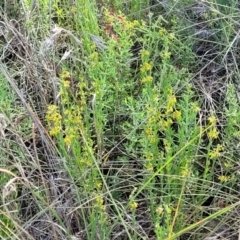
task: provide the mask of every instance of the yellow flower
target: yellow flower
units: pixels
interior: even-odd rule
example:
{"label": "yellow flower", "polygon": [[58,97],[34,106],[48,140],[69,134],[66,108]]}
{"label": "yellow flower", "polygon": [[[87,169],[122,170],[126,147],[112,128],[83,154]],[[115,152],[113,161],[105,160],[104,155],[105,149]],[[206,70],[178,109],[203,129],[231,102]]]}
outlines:
{"label": "yellow flower", "polygon": [[59,132],[60,134],[61,127],[60,126],[56,126],[52,128],[49,133],[50,133],[51,136],[56,136]]}
{"label": "yellow flower", "polygon": [[125,30],[132,30],[135,26],[133,22],[127,21],[125,23]]}
{"label": "yellow flower", "polygon": [[183,168],[181,172],[181,175],[184,176],[189,176],[190,174],[190,170],[186,168]]}
{"label": "yellow flower", "polygon": [[145,63],[141,66],[140,71],[142,72],[146,72],[151,70],[152,68],[152,64],[148,63]]}
{"label": "yellow flower", "polygon": [[86,166],[91,167],[92,167],[93,163],[92,164],[91,160],[86,160],[88,161],[85,161]]}
{"label": "yellow flower", "polygon": [[209,156],[211,159],[215,159],[221,156],[222,155],[218,152],[213,152],[215,151],[209,153]]}
{"label": "yellow flower", "polygon": [[215,116],[211,116],[208,118],[208,122],[209,121],[211,125],[216,125],[216,117]]}
{"label": "yellow flower", "polygon": [[171,127],[171,125],[173,122],[171,118],[170,118],[166,120],[160,120],[158,124],[158,126],[159,126],[161,130],[165,131],[170,125]]}
{"label": "yellow flower", "polygon": [[215,159],[221,156],[221,155],[220,151],[224,150],[223,146],[219,144],[218,144],[216,148],[212,149],[214,150],[209,153],[209,157],[212,159]]}
{"label": "yellow flower", "polygon": [[176,95],[173,95],[169,97],[168,100],[166,108],[166,113],[171,113],[173,110],[173,108],[175,104],[177,101],[176,97],[174,96]]}
{"label": "yellow flower", "polygon": [[104,205],[104,201],[102,197],[102,195],[101,197],[98,193],[96,196],[95,203],[96,203],[96,207],[103,211],[107,210],[106,209],[106,206]]}
{"label": "yellow flower", "polygon": [[146,76],[148,77],[143,77],[141,81],[143,83],[151,83],[153,81],[153,77],[151,76]]}
{"label": "yellow flower", "polygon": [[154,158],[153,153],[148,153],[146,156],[146,160],[150,161],[153,160],[153,156]]}
{"label": "yellow flower", "polygon": [[133,211],[134,210],[138,207],[138,203],[136,202],[132,202],[130,205],[130,209]]}
{"label": "yellow flower", "polygon": [[62,118],[60,114],[58,113],[54,113],[52,116],[52,120],[56,122],[60,122],[60,121]]}
{"label": "yellow flower", "polygon": [[161,54],[160,54],[163,59],[170,59],[171,55],[171,52],[169,52],[165,50],[166,51],[161,52]]}
{"label": "yellow flower", "polygon": [[159,35],[162,37],[163,37],[167,34],[167,30],[165,28],[161,28],[159,31]]}
{"label": "yellow flower", "polygon": [[143,57],[151,55],[149,54],[151,53],[147,50],[143,49],[141,51],[141,56]]}
{"label": "yellow flower", "polygon": [[177,120],[180,120],[181,118],[181,111],[176,110],[176,111],[173,112],[172,117]]}
{"label": "yellow flower", "polygon": [[60,124],[62,118],[60,114],[56,112],[52,112],[54,113],[47,113],[46,117],[46,121],[47,120],[49,124],[51,124],[55,126]]}
{"label": "yellow flower", "polygon": [[170,96],[170,98],[168,99],[168,103],[172,105],[176,103],[177,101],[175,96],[174,95]]}
{"label": "yellow flower", "polygon": [[217,139],[219,134],[219,132],[216,128],[215,126],[214,128],[210,129],[212,130],[209,130],[207,134],[210,139]]}
{"label": "yellow flower", "polygon": [[217,178],[222,182],[226,182],[230,180],[230,178],[231,177],[222,175]]}
{"label": "yellow flower", "polygon": [[133,23],[134,27],[140,26],[140,24],[138,20],[134,20]]}
{"label": "yellow flower", "polygon": [[149,162],[146,164],[146,168],[149,172],[153,172],[153,166],[151,162]]}
{"label": "yellow flower", "polygon": [[200,111],[201,110],[199,106],[198,107],[197,103],[193,103],[191,107],[191,110],[192,108],[193,112],[197,112],[196,113]]}
{"label": "yellow flower", "polygon": [[59,17],[63,17],[63,9],[57,9],[57,11],[56,12]]}
{"label": "yellow flower", "polygon": [[229,168],[233,165],[229,162],[225,162],[224,165],[226,168]]}
{"label": "yellow flower", "polygon": [[106,210],[106,206],[105,205],[101,205],[100,208],[100,210],[105,211]]}
{"label": "yellow flower", "polygon": [[64,88],[69,88],[70,86],[70,82],[66,80],[64,80],[63,83]]}
{"label": "yellow flower", "polygon": [[50,105],[49,104],[48,109],[49,112],[53,112],[59,109],[58,108],[56,105],[55,105]]}
{"label": "yellow flower", "polygon": [[63,79],[69,79],[71,76],[70,72],[69,72],[65,70],[60,74],[60,78]]}
{"label": "yellow flower", "polygon": [[99,53],[95,52],[91,54],[90,53],[89,58],[91,60],[95,60],[93,59],[97,60],[98,58],[98,54]]}
{"label": "yellow flower", "polygon": [[67,145],[70,145],[71,144],[74,137],[74,135],[73,134],[69,134],[71,135],[67,135],[64,139],[64,143]]}
{"label": "yellow flower", "polygon": [[141,80],[142,83],[146,83],[147,82],[146,77],[143,77]]}
{"label": "yellow flower", "polygon": [[165,138],[163,141],[164,147],[166,152],[169,152],[171,149],[171,145]]}
{"label": "yellow flower", "polygon": [[102,205],[103,203],[103,199],[100,195],[96,195],[96,199],[95,200],[97,205]]}
{"label": "yellow flower", "polygon": [[101,181],[100,183],[99,181],[96,185],[97,188],[100,189],[101,189],[102,185]]}
{"label": "yellow flower", "polygon": [[147,82],[151,83],[153,81],[153,77],[151,76],[147,76],[146,79]]}

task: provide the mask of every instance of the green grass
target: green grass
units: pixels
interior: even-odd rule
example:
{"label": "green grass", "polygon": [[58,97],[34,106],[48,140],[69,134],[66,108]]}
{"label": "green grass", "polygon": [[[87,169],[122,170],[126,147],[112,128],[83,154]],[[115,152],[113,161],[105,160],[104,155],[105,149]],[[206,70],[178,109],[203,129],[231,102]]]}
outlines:
{"label": "green grass", "polygon": [[238,192],[239,103],[238,96],[238,34],[239,8],[236,1],[209,1],[198,5],[193,1],[172,1],[151,3],[147,1],[87,1],[79,0],[74,3],[66,0],[52,1],[45,0],[35,2],[27,0],[13,6],[18,12],[11,12],[19,20],[19,26],[10,27],[11,15],[3,17],[5,35],[1,44],[2,53],[0,84],[0,117],[1,151],[0,164],[2,197],[0,209],[1,239],[46,239],[50,234],[52,239],[184,239],[205,239],[219,235],[221,239],[237,237],[239,219],[236,213],[239,207]]}

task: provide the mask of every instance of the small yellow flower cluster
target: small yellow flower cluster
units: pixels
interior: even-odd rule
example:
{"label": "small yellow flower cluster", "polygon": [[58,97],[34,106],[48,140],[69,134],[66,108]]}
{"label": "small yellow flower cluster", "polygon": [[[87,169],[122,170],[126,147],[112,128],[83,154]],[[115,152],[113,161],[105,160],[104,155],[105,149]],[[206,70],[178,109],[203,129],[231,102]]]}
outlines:
{"label": "small yellow flower cluster", "polygon": [[[146,113],[147,119],[146,124],[144,128],[144,139],[143,146],[145,150],[144,151],[144,156],[146,160],[144,165],[146,170],[150,172],[154,172],[154,167],[152,166],[155,166],[156,157],[152,149],[156,146],[157,146],[159,141],[158,132],[158,128],[157,124],[161,116],[160,112],[158,108],[158,101],[157,90],[154,88],[149,89],[151,92],[151,99],[150,99],[148,104],[146,104]],[[151,147],[148,146],[150,145]]]}
{"label": "small yellow flower cluster", "polygon": [[224,163],[224,167],[228,169],[231,167],[232,167],[232,166],[231,162],[228,161]]}
{"label": "small yellow flower cluster", "polygon": [[153,66],[152,63],[149,63],[150,52],[148,50],[144,49],[142,49],[140,53],[141,54],[142,64],[140,70],[142,74],[142,78],[141,81],[144,85],[145,83],[147,84],[151,84],[153,81],[153,77],[151,76],[151,72],[149,71],[151,71]]}
{"label": "small yellow flower cluster", "polygon": [[167,113],[172,113],[173,111],[173,109],[177,101],[176,96],[174,95],[170,95],[168,98],[166,106],[166,113],[169,114]]}
{"label": "small yellow flower cluster", "polygon": [[62,103],[65,103],[69,101],[68,91],[70,87],[70,83],[71,75],[68,71],[64,70],[59,76],[61,81],[60,91],[60,95],[61,97]]}
{"label": "small yellow flower cluster", "polygon": [[66,80],[63,80],[62,83],[64,88],[66,89],[70,87],[70,81]]}
{"label": "small yellow flower cluster", "polygon": [[153,172],[153,163],[154,157],[152,153],[148,152],[145,154],[146,161],[145,165],[146,169],[150,172]]}
{"label": "small yellow flower cluster", "polygon": [[144,57],[149,57],[150,56],[150,52],[148,50],[144,49],[143,48],[140,52],[142,59],[146,58]]}
{"label": "small yellow flower cluster", "polygon": [[211,151],[209,152],[209,156],[211,159],[215,159],[221,156],[221,153],[220,152],[224,150],[224,147],[222,145],[218,144],[216,148],[215,148]]}
{"label": "small yellow flower cluster", "polygon": [[101,189],[102,187],[102,182],[97,182],[96,185],[97,189]]}
{"label": "small yellow flower cluster", "polygon": [[231,178],[230,176],[221,175],[217,178],[222,182],[227,182],[232,179]]}
{"label": "small yellow flower cluster", "polygon": [[153,160],[153,156],[154,158],[153,153],[149,153],[147,154],[146,155],[146,160],[150,161]]}
{"label": "small yellow flower cluster", "polygon": [[167,97],[167,101],[165,107],[165,112],[163,113],[161,118],[159,118],[158,125],[161,131],[165,131],[173,124],[173,120],[177,120],[177,121],[181,119],[182,114],[180,110],[175,110],[176,108],[177,99],[175,95],[173,94],[173,90],[171,89],[169,89],[169,92]]}
{"label": "small yellow flower cluster", "polygon": [[219,134],[219,131],[217,130],[216,123],[217,122],[216,117],[212,115],[212,116],[209,117],[208,120],[210,124],[210,128],[211,127],[208,131],[207,134],[210,139],[217,139]]}
{"label": "small yellow flower cluster", "polygon": [[198,105],[198,103],[196,102],[192,103],[191,104],[191,110],[196,113],[198,113],[201,109]]}
{"label": "small yellow flower cluster", "polygon": [[145,76],[147,77],[143,77],[141,80],[142,83],[152,83],[153,79],[153,77],[151,76]]}
{"label": "small yellow flower cluster", "polygon": [[106,210],[106,206],[104,205],[104,201],[103,197],[99,194],[96,194],[95,199],[95,208],[96,206],[99,210],[104,211]]}
{"label": "small yellow flower cluster", "polygon": [[74,139],[74,135],[72,133],[71,135],[67,135],[64,139],[64,143],[68,146],[71,144],[73,139]]}
{"label": "small yellow flower cluster", "polygon": [[[96,52],[94,52],[91,54],[90,54],[88,58],[89,58],[89,67],[91,67],[91,69],[95,69],[95,71],[99,71],[98,70],[100,66],[99,64],[100,64],[99,60],[99,56],[98,52],[94,51]],[[94,45],[96,49],[96,45],[94,42],[95,45]]]}
{"label": "small yellow flower cluster", "polygon": [[215,126],[216,124],[216,117],[212,115],[212,116],[209,117],[208,120],[211,125]]}
{"label": "small yellow flower cluster", "polygon": [[64,16],[64,14],[63,9],[59,9],[61,8],[57,9],[56,13],[59,18],[63,18]]}
{"label": "small yellow flower cluster", "polygon": [[80,167],[81,165],[81,170],[85,171],[85,169],[93,166],[94,162],[93,158],[92,157],[94,151],[93,148],[93,140],[88,137],[85,137],[85,141],[87,142],[88,146],[84,145],[85,146],[80,146],[82,147],[81,152],[78,157],[78,162]]}
{"label": "small yellow flower cluster", "polygon": [[[72,100],[70,95],[71,93],[64,85],[65,80],[70,74],[66,71],[60,76],[63,84],[61,86],[61,97],[63,113],[62,116],[62,125],[64,126],[64,130],[62,131],[64,135],[63,140],[68,151],[72,150],[75,154],[76,160],[76,164],[82,172],[86,171],[86,168],[91,167],[93,163],[92,157],[90,151],[93,145],[93,141],[87,136],[84,136],[84,141],[82,141],[83,135],[85,135],[84,129],[86,129],[83,119],[83,115],[86,104],[86,97],[87,91],[85,91],[86,87],[85,78],[79,78],[79,82],[76,89],[75,97],[79,99],[77,103]],[[86,141],[88,146],[86,148]]]}
{"label": "small yellow flower cluster", "polygon": [[165,205],[161,205],[157,207],[155,211],[156,211],[157,215],[162,217],[163,214],[166,214],[166,218],[169,220],[171,219],[171,215],[174,210],[172,206],[171,205],[167,205],[163,204]]}
{"label": "small yellow flower cluster", "polygon": [[164,139],[163,142],[164,147],[166,152],[168,153],[171,149],[171,145],[167,139]]}
{"label": "small yellow flower cluster", "polygon": [[136,202],[132,202],[130,205],[130,209],[133,211],[138,207],[138,203]]}
{"label": "small yellow flower cluster", "polygon": [[136,186],[132,191],[129,197],[130,202],[129,207],[131,211],[135,211],[138,206],[138,204],[133,198],[134,193],[138,190],[137,189]]}
{"label": "small yellow flower cluster", "polygon": [[185,177],[190,176],[191,172],[189,169],[185,168],[184,167],[181,171],[181,175]]}
{"label": "small yellow flower cluster", "polygon": [[134,36],[136,32],[135,29],[136,28],[141,26],[141,24],[140,22],[136,20],[132,21],[129,21],[125,15],[123,13],[119,12],[118,14],[113,12],[108,12],[110,11],[106,10],[104,11],[104,15],[106,23],[106,27],[105,32],[106,32],[112,36],[115,40],[118,40],[118,36],[122,34],[122,33],[129,37]]}
{"label": "small yellow flower cluster", "polygon": [[154,130],[153,129],[149,127],[150,128],[146,128],[145,131],[146,137],[148,141],[148,143],[154,144],[158,142],[158,137]]}
{"label": "small yellow flower cluster", "polygon": [[51,128],[50,131],[50,135],[52,136],[56,136],[60,133],[61,129],[61,127],[57,126],[55,126]]}
{"label": "small yellow flower cluster", "polygon": [[[82,117],[81,114],[82,110],[80,106],[77,106],[73,104],[73,105],[69,107],[67,104],[65,111],[64,109],[63,112],[63,116],[64,132],[65,136],[64,138],[64,142],[66,145],[66,146],[70,147],[73,142],[73,141],[78,142],[80,141],[80,129],[84,128],[83,127]],[[65,103],[68,104],[68,102]]]}
{"label": "small yellow flower cluster", "polygon": [[124,30],[126,31],[130,31],[130,35],[131,34],[134,35],[136,33],[134,31],[134,34],[133,34],[133,29],[140,26],[140,25],[139,21],[135,20],[134,21],[130,22],[132,21],[125,21],[124,24]]}
{"label": "small yellow flower cluster", "polygon": [[145,165],[146,170],[152,173],[154,172],[153,164],[151,162],[147,162]]}
{"label": "small yellow flower cluster", "polygon": [[48,108],[46,116],[46,119],[49,125],[50,129],[50,134],[51,136],[55,136],[59,134],[61,130],[62,129],[61,124],[62,117],[58,111],[58,107],[55,105],[49,105]]}
{"label": "small yellow flower cluster", "polygon": [[166,39],[166,38],[172,40],[176,39],[175,38],[175,34],[173,33],[168,33],[166,29],[165,28],[161,28],[159,31],[159,33],[160,37]]}
{"label": "small yellow flower cluster", "polygon": [[162,62],[168,62],[168,59],[170,59],[172,54],[169,50],[169,49],[171,45],[171,43],[169,43],[175,39],[175,37],[174,33],[168,33],[166,29],[165,28],[161,28],[159,31],[159,34],[162,41],[163,39],[163,47],[160,53],[160,56],[162,60]]}
{"label": "small yellow flower cluster", "polygon": [[149,116],[147,120],[147,123],[145,128],[144,131],[146,135],[146,138],[149,143],[154,144],[158,142],[158,138],[157,133],[154,126],[157,125],[158,119],[159,121],[160,114],[157,113],[157,109],[149,107],[147,111],[147,116]]}
{"label": "small yellow flower cluster", "polygon": [[214,127],[210,129],[207,133],[208,137],[211,139],[217,139],[219,134],[219,132],[215,126]]}
{"label": "small yellow flower cluster", "polygon": [[[159,118],[161,116],[160,112],[157,111],[156,106],[157,105],[147,104],[145,105],[148,115],[149,113],[149,116],[155,115],[155,118]],[[155,99],[154,103],[158,101],[155,100],[159,97],[157,93],[156,94],[157,90],[157,89],[154,88],[153,91],[156,92],[152,94],[153,99]]]}
{"label": "small yellow flower cluster", "polygon": [[167,34],[167,30],[165,28],[161,28],[159,31],[160,38],[161,37],[165,37]]}
{"label": "small yellow flower cluster", "polygon": [[110,13],[111,12],[107,9],[106,10],[105,8],[103,13],[105,18],[107,22],[112,23],[114,20],[114,15]]}
{"label": "small yellow flower cluster", "polygon": [[70,72],[66,70],[63,70],[61,74],[59,76],[61,80],[69,79],[71,76]]}
{"label": "small yellow flower cluster", "polygon": [[167,118],[167,120],[161,119],[159,120],[158,125],[160,129],[160,130],[164,131],[170,126],[174,123],[173,122],[171,118]]}
{"label": "small yellow flower cluster", "polygon": [[162,58],[163,59],[170,59],[171,55],[171,52],[170,52],[166,50],[165,50],[161,52],[160,55]]}
{"label": "small yellow flower cluster", "polygon": [[96,61],[97,61],[99,56],[98,53],[99,52],[94,52],[90,54],[88,58],[91,60]]}
{"label": "small yellow flower cluster", "polygon": [[172,114],[173,119],[180,120],[181,118],[181,111],[177,110],[175,110]]}
{"label": "small yellow flower cluster", "polygon": [[141,72],[144,73],[150,71],[152,69],[153,65],[150,63],[144,62],[146,63],[143,63],[140,69]]}

